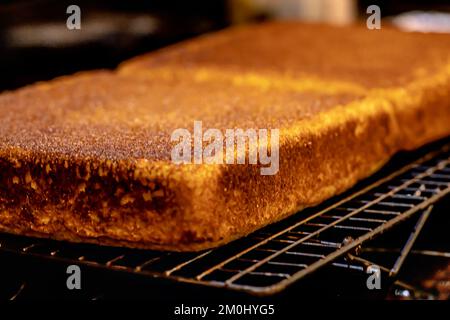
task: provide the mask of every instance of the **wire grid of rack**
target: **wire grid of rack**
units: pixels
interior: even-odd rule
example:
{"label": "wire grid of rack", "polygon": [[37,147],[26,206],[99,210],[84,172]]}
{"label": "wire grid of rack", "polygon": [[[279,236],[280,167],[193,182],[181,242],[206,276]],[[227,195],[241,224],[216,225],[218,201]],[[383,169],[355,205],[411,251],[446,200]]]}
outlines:
{"label": "wire grid of rack", "polygon": [[[413,226],[407,224],[405,229],[395,231],[401,233],[405,238],[390,239],[388,248],[382,247],[372,247],[370,241],[362,246],[354,253],[349,253],[344,257],[332,263],[335,267],[354,270],[361,272],[367,278],[367,271],[375,267],[380,271],[379,277],[384,279],[388,278],[392,282],[391,293],[397,299],[421,299],[433,300],[437,299],[435,292],[422,289],[421,287],[399,278],[398,276],[399,272],[410,253],[414,254],[429,255],[442,258],[450,258],[449,253],[440,251],[430,250],[411,250],[435,206],[431,205],[420,213],[418,218]],[[373,256],[368,260],[365,253],[371,252],[380,252],[384,253],[373,260]],[[405,230],[409,231],[405,236]],[[393,256],[395,259],[391,260]]]}
{"label": "wire grid of rack", "polygon": [[72,264],[82,264],[148,276],[202,285],[232,289],[259,295],[273,294],[321,267],[332,262],[357,248],[364,242],[373,238],[414,214],[425,209],[450,192],[450,143],[436,150],[358,192],[318,212],[311,213],[306,216],[301,213],[294,216],[286,227],[283,222],[265,228],[247,237],[222,247],[198,253],[176,253],[156,251],[148,251],[65,243],[48,240],[0,234],[0,251],[4,251],[63,261]]}

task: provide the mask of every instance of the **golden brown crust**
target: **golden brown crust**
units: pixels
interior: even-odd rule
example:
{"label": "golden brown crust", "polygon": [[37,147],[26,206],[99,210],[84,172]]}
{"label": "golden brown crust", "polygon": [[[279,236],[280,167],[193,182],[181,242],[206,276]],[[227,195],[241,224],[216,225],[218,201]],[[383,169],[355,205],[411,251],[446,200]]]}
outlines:
{"label": "golden brown crust", "polygon": [[[405,34],[392,30],[370,32],[357,28],[340,29],[296,24],[269,24],[222,32],[126,62],[116,72],[96,71],[58,79],[0,95],[0,230],[20,234],[111,245],[181,251],[200,250],[229,242],[301,209],[318,203],[347,189],[379,168],[398,150],[414,148],[450,134],[450,42],[444,36]],[[175,165],[170,162],[170,133],[177,128],[192,130],[193,120],[202,120],[205,128],[280,128],[280,170],[275,176],[262,176],[257,165]],[[403,62],[400,53],[426,44],[420,55],[408,55]],[[337,45],[336,50],[325,50],[318,37],[325,43]],[[275,46],[266,45],[278,34],[284,34]]]}
{"label": "golden brown crust", "polygon": [[385,26],[380,30],[370,30],[365,27],[332,27],[314,24],[301,24],[294,22],[278,22],[247,26],[239,26],[168,47],[152,53],[136,57],[123,63],[119,68],[120,72],[137,72],[144,69],[167,67],[185,70],[204,68],[236,73],[253,72],[257,74],[272,73],[279,75],[310,78],[348,83],[366,88],[390,88],[407,84],[416,79],[439,71],[443,64],[448,63],[448,49],[450,45],[450,36],[441,34],[404,33]]}

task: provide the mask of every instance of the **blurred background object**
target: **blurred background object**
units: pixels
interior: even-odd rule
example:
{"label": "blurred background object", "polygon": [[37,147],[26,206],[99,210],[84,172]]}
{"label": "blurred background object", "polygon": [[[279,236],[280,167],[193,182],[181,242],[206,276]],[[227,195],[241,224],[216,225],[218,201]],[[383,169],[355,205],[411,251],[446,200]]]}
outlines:
{"label": "blurred background object", "polygon": [[[0,91],[19,87],[41,80],[45,80],[79,71],[100,68],[114,68],[122,61],[135,55],[153,50],[195,36],[234,25],[271,20],[293,20],[334,24],[339,25],[357,23],[364,23],[368,16],[366,12],[367,7],[374,4],[380,7],[382,16],[386,23],[391,23],[407,31],[450,32],[450,0],[436,0],[422,1],[414,0],[382,1],[360,0],[195,0],[191,1],[175,0],[136,0],[132,1],[106,0],[91,1],[85,0],[68,1],[64,0],[2,0],[0,4]],[[81,10],[81,30],[68,30],[65,22],[69,16],[66,12],[68,5],[77,4]]]}
{"label": "blurred background object", "polygon": [[275,19],[292,20],[301,20],[307,22],[323,22],[335,24],[344,24],[354,22],[357,16],[357,0],[230,0],[233,14],[230,16],[235,17],[234,22],[243,22],[243,13],[252,14],[260,15],[264,15],[269,18]]}
{"label": "blurred background object", "polygon": [[448,13],[432,12],[414,11],[403,13],[397,16],[392,19],[392,23],[398,27],[406,31],[432,32],[441,33],[450,33],[450,14]]}
{"label": "blurred background object", "polygon": [[[190,1],[156,0],[147,1],[137,0],[132,1],[102,0],[98,1],[78,0],[74,1],[60,0],[15,0],[0,2],[0,90],[16,88],[40,80],[46,80],[61,75],[97,68],[113,68],[122,61],[137,54],[153,50],[184,39],[222,28],[228,25],[226,0],[202,0]],[[67,6],[77,4],[81,10],[81,30],[69,30],[65,24],[70,14],[66,14]]]}

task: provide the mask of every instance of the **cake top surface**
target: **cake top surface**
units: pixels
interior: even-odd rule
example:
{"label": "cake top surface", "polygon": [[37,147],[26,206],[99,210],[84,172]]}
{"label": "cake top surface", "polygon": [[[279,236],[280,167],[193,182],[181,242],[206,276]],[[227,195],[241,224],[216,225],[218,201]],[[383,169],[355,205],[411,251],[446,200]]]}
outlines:
{"label": "cake top surface", "polygon": [[194,121],[202,121],[204,129],[215,128],[222,130],[238,128],[246,129],[285,128],[295,122],[309,119],[319,113],[360,98],[356,95],[344,93],[330,95],[314,92],[304,92],[287,88],[258,87],[257,85],[233,84],[228,81],[205,81],[187,77],[177,78],[169,78],[156,75],[146,76],[126,76],[107,71],[94,71],[80,74],[30,86],[16,91],[0,95],[0,149],[15,147],[34,152],[70,155],[81,157],[99,157],[107,159],[145,158],[156,160],[170,160],[171,134],[176,128],[184,128],[193,133]]}
{"label": "cake top surface", "polygon": [[337,28],[289,23],[272,23],[261,25],[235,28],[199,38],[127,61],[117,71],[92,71],[33,85],[0,95],[0,151],[16,149],[45,154],[118,160],[142,158],[163,161],[170,160],[171,134],[176,128],[185,128],[192,132],[194,120],[203,121],[203,128],[232,129],[288,128],[294,124],[314,118],[319,114],[367,97],[368,92],[372,89],[403,85],[437,71],[450,57],[450,36],[407,34],[392,30],[370,31],[359,28]]}
{"label": "cake top surface", "polygon": [[139,56],[121,65],[123,69],[131,68],[138,69],[162,66],[175,66],[179,68],[194,68],[200,66],[204,67],[219,68],[237,72],[274,72],[296,76],[318,77],[323,80],[345,81],[355,83],[368,88],[400,86],[426,74],[434,72],[450,60],[450,35],[439,34],[406,33],[385,26],[380,30],[370,30],[364,27],[332,27],[324,25],[304,24],[293,22],[278,22],[231,28],[220,32],[203,36],[181,44],[177,44],[147,55]]}

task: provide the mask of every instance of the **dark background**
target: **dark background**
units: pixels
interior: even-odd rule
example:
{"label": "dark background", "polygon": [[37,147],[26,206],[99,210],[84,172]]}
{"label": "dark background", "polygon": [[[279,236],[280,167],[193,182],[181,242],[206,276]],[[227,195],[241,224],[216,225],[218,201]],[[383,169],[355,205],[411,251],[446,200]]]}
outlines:
{"label": "dark background", "polygon": [[[55,0],[15,0],[13,1],[0,1],[0,90],[12,89],[41,80],[45,80],[82,70],[101,68],[114,68],[122,61],[138,54],[159,48],[184,39],[239,23],[246,23],[271,19],[292,19],[325,22],[335,22],[327,10],[336,11],[336,8],[322,7],[321,16],[312,17],[304,3],[311,4],[318,3],[311,0],[196,0],[190,1],[164,0],[131,1],[103,0],[97,1],[79,0],[75,1]],[[352,11],[350,17],[338,20],[352,23],[363,20],[366,15],[365,11],[368,5],[378,4],[382,11],[382,18],[413,10],[438,10],[450,12],[450,2],[441,0],[423,1],[406,1],[334,0],[334,3],[347,3]],[[66,9],[70,4],[77,4],[81,9],[81,30],[69,30],[65,28],[67,18]],[[304,8],[294,11],[286,8]],[[145,26],[150,22],[154,27]]]}

